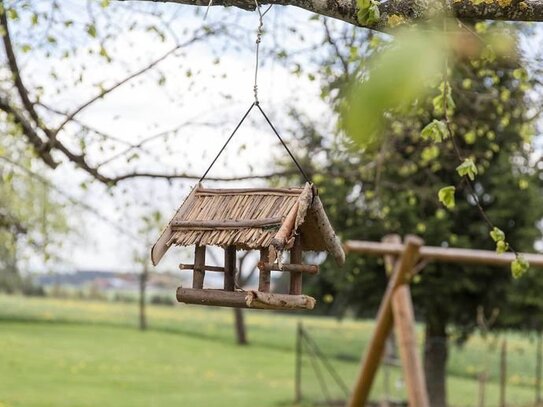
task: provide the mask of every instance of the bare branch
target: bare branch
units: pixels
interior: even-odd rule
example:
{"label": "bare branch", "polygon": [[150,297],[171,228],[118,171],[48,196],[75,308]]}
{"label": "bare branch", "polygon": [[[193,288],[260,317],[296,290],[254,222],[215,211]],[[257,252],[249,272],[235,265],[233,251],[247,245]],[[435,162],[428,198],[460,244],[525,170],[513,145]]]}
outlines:
{"label": "bare branch", "polygon": [[135,78],[147,72],[181,48],[185,47],[193,43],[202,38],[202,37],[195,36],[185,43],[177,45],[158,58],[153,61],[146,66],[131,74],[122,80],[107,88],[106,88],[70,113],[67,116],[53,132],[53,136],[56,136],[63,127],[82,111],[90,106],[95,102]]}
{"label": "bare branch", "polygon": [[[150,178],[170,180],[180,179],[191,180],[200,180],[201,176],[192,174],[182,173],[165,174],[149,172],[134,172],[110,178],[109,179],[108,183],[112,184],[116,184],[122,181],[133,178]],[[211,181],[224,181],[229,182],[262,179],[267,179],[275,177],[286,177],[298,174],[298,171],[280,171],[267,174],[257,174],[242,176],[220,177],[206,177],[206,180]]]}

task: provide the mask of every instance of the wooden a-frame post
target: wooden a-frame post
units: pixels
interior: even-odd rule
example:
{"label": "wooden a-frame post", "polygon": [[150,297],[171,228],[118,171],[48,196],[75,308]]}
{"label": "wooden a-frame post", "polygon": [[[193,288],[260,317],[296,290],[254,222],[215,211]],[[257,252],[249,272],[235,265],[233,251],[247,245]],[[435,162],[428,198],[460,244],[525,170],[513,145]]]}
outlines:
{"label": "wooden a-frame post", "polygon": [[[409,405],[413,407],[429,407],[423,372],[418,354],[414,329],[414,317],[409,288],[407,284],[411,271],[419,258],[419,250],[423,243],[422,239],[415,236],[406,236],[404,249],[394,266],[394,270],[391,276],[377,315],[377,321],[374,333],[367,348],[348,406],[353,407],[364,406],[369,398],[370,391],[378,369],[383,353],[386,339],[392,330],[394,320],[396,323],[396,331],[400,348],[400,353],[408,387]],[[394,237],[395,242],[399,243],[399,237]]]}
{"label": "wooden a-frame post", "polygon": [[[394,328],[398,345],[408,396],[409,406],[414,407],[429,407],[429,400],[426,385],[425,376],[420,357],[419,349],[417,342],[415,324],[415,318],[409,282],[411,276],[407,276],[405,283],[397,287],[392,298],[392,304]],[[385,263],[388,269],[393,269],[397,259],[392,255],[385,255]],[[401,243],[401,239],[399,235],[388,235],[383,238],[383,242],[396,243]]]}

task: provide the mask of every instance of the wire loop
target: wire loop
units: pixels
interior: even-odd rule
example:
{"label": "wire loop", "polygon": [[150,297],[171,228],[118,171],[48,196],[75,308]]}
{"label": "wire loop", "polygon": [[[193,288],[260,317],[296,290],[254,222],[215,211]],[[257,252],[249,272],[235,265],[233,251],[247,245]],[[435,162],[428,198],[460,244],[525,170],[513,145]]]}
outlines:
{"label": "wire loop", "polygon": [[268,12],[272,7],[274,5],[270,5],[262,14],[258,0],[255,0],[255,9],[257,10],[259,17],[259,24],[257,30],[256,43],[255,62],[255,66],[254,83],[253,90],[255,101],[257,105],[259,104],[258,95],[258,80],[259,60],[260,44],[262,40],[264,22],[263,18]]}

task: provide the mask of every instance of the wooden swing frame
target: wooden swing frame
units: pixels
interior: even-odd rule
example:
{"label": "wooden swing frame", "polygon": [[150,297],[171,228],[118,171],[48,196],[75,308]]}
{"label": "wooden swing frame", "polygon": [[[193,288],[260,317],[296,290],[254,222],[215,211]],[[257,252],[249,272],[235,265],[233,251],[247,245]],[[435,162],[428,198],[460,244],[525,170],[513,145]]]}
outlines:
{"label": "wooden swing frame", "polygon": [[[384,352],[385,342],[394,327],[399,346],[401,363],[404,373],[410,407],[430,407],[424,374],[417,344],[413,306],[409,285],[414,270],[419,271],[430,261],[450,263],[499,266],[509,266],[515,258],[513,253],[498,254],[494,251],[423,246],[423,239],[409,234],[402,245],[400,235],[389,235],[384,237],[382,242],[358,241],[347,241],[344,245],[344,252],[378,256],[383,256],[388,269],[393,269],[376,318],[376,325],[371,339],[362,357],[359,371],[350,398],[347,403],[347,407],[357,407],[366,405],[381,360]],[[543,255],[526,253],[522,256],[534,267],[543,267]]]}

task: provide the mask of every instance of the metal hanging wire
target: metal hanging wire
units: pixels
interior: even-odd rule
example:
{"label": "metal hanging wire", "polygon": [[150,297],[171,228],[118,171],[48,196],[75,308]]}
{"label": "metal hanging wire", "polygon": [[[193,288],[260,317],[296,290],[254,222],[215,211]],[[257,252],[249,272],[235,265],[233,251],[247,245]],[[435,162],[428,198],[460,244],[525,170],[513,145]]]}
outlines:
{"label": "metal hanging wire", "polygon": [[[282,145],[289,155],[304,178],[306,182],[311,183],[311,181],[277,130],[262,108],[258,98],[258,81],[260,44],[262,39],[264,24],[264,17],[274,5],[270,5],[263,13],[257,0],[255,0],[255,9],[257,10],[259,17],[259,24],[257,29],[256,44],[255,61],[254,84],[253,89],[254,97],[254,101],[250,106],[226,141],[200,179],[199,182],[203,181],[211,169],[223,152],[236,133],[255,106],[256,106]],[[210,5],[213,0],[210,0]]]}
{"label": "metal hanging wire", "polygon": [[259,16],[259,24],[257,30],[256,44],[255,61],[254,85],[253,90],[254,92],[255,104],[259,105],[258,94],[258,80],[259,60],[260,44],[262,39],[264,23],[263,17],[269,12],[273,5],[270,5],[262,14],[258,0],[255,0],[255,6]]}

